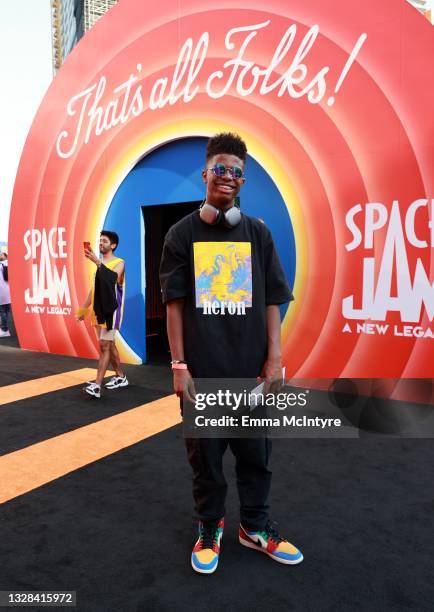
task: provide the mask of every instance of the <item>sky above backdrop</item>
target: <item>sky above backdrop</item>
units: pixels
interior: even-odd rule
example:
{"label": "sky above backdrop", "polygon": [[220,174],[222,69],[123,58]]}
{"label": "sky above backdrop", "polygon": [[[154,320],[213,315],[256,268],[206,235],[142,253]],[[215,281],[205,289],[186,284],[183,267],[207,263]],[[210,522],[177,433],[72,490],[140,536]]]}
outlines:
{"label": "sky above backdrop", "polygon": [[51,19],[50,0],[0,0],[0,73],[1,79],[0,100],[0,245],[7,242],[9,214],[14,184],[22,150],[34,117],[47,89],[53,78],[52,62]]}

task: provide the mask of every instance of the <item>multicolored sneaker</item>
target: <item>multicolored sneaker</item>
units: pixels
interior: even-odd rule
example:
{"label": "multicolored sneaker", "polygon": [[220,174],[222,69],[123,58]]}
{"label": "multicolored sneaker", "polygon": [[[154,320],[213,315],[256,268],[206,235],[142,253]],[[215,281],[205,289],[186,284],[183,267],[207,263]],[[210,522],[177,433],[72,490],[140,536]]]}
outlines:
{"label": "multicolored sneaker", "polygon": [[199,522],[199,537],[193,549],[191,559],[191,563],[194,570],[199,573],[208,574],[213,573],[216,569],[218,564],[220,548],[220,544],[223,533],[224,525],[224,520],[223,518],[218,521]]}
{"label": "multicolored sneaker", "polygon": [[270,521],[269,521],[263,531],[250,531],[246,529],[240,524],[239,533],[239,541],[242,545],[265,553],[279,563],[295,565],[303,561],[303,555],[299,550],[285,539],[280,536],[276,529],[274,529]]}

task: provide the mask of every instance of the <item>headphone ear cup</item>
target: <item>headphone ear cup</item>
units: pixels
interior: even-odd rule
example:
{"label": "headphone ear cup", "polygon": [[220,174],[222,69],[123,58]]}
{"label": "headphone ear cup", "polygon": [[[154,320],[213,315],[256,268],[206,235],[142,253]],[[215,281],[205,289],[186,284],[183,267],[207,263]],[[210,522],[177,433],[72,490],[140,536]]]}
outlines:
{"label": "headphone ear cup", "polygon": [[222,212],[210,204],[206,203],[201,206],[200,211],[200,216],[201,220],[207,224],[211,225],[215,225],[219,223],[221,219]]}
{"label": "headphone ear cup", "polygon": [[240,209],[236,206],[232,206],[224,215],[225,219],[225,223],[228,227],[232,228],[235,227],[240,223],[241,219],[241,214]]}

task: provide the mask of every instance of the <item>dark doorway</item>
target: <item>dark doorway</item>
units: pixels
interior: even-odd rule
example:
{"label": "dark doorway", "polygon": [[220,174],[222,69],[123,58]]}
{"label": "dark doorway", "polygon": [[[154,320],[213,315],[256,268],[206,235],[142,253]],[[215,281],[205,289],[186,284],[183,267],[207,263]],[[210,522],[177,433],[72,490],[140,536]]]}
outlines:
{"label": "dark doorway", "polygon": [[171,360],[166,330],[165,308],[162,302],[159,278],[159,269],[165,235],[171,226],[188,214],[199,208],[201,201],[173,204],[155,205],[142,207],[145,230],[145,261],[146,283],[146,343],[147,363],[167,363]]}

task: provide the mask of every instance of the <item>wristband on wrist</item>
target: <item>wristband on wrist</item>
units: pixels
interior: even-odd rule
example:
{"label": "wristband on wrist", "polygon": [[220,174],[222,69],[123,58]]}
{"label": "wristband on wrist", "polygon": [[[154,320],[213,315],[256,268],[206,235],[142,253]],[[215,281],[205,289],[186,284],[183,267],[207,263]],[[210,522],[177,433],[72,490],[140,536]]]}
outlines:
{"label": "wristband on wrist", "polygon": [[185,361],[183,360],[176,360],[176,359],[171,361],[171,365],[172,369],[181,369],[185,370],[187,369],[187,365]]}
{"label": "wristband on wrist", "polygon": [[185,363],[176,363],[171,365],[172,369],[173,370],[187,370],[187,364]]}

